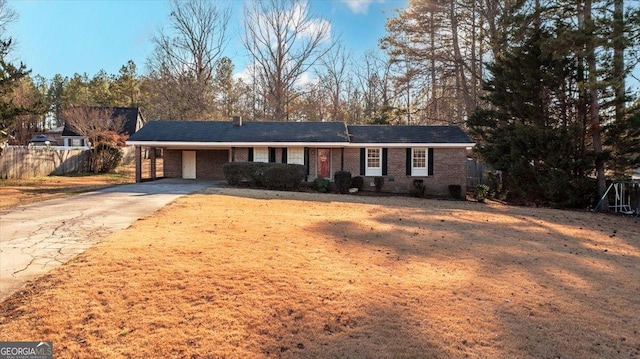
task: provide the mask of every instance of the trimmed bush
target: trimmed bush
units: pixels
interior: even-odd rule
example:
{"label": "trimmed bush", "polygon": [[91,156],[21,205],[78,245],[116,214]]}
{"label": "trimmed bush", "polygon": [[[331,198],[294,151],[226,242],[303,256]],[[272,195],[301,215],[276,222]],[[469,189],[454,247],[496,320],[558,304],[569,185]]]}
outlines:
{"label": "trimmed bush", "polygon": [[347,171],[338,171],[334,173],[334,180],[336,188],[337,191],[342,194],[346,194],[349,193],[349,189],[351,185],[352,180],[351,176],[351,172]]}
{"label": "trimmed bush", "polygon": [[376,192],[381,192],[385,182],[384,177],[383,177],[377,176],[379,177],[374,177],[375,191]]}
{"label": "trimmed bush", "polygon": [[357,176],[352,178],[350,188],[356,188],[360,191],[362,191],[364,188],[364,181],[363,177],[359,176]]}
{"label": "trimmed bush", "polygon": [[284,190],[290,190],[298,188],[304,179],[305,171],[304,166],[300,165],[273,163],[241,162],[231,162],[223,165],[223,172],[228,184],[235,186],[245,184],[251,187],[265,187],[269,189]]}
{"label": "trimmed bush", "polygon": [[426,187],[424,184],[424,180],[420,179],[414,179],[412,183],[413,186],[410,190],[410,194],[415,197],[421,198],[425,197]]}
{"label": "trimmed bush", "polygon": [[314,180],[313,187],[316,191],[324,193],[328,192],[330,184],[329,180],[324,178],[324,177],[319,176]]}
{"label": "trimmed bush", "polygon": [[241,184],[245,184],[251,186],[261,186],[263,182],[262,174],[264,170],[264,163],[244,162],[230,162],[223,165],[223,171],[225,178],[230,185],[236,186]]}
{"label": "trimmed bush", "polygon": [[449,185],[448,188],[450,197],[451,197],[454,199],[458,200],[462,199],[462,195],[461,186],[459,185]]}
{"label": "trimmed bush", "polygon": [[279,164],[273,163],[265,167],[264,172],[264,177],[263,182],[266,188],[272,190],[294,190],[300,187],[301,184],[304,179],[306,170],[303,165],[285,164]]}

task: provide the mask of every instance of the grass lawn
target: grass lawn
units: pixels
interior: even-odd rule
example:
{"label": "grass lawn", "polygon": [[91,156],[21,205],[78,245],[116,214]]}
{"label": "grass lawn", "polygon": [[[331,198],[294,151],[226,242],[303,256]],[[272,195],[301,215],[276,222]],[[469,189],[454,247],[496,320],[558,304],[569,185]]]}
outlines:
{"label": "grass lawn", "polygon": [[128,172],[113,174],[85,174],[62,176],[45,176],[26,179],[0,179],[0,210],[44,200],[63,197],[78,193],[87,192],[115,185],[135,182],[135,178]]}
{"label": "grass lawn", "polygon": [[368,197],[226,189],[212,189],[203,193],[186,196],[118,233],[0,303],[0,341],[53,340],[55,358],[164,357],[195,358],[640,358],[640,226],[630,217],[486,204],[393,197]]}

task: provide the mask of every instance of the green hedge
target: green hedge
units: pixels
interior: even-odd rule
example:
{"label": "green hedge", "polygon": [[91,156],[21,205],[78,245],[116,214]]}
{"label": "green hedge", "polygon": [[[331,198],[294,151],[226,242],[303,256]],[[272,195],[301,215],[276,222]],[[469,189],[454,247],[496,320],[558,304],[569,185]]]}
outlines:
{"label": "green hedge", "polygon": [[295,190],[300,186],[305,177],[306,170],[304,165],[284,164],[280,164],[274,163],[267,166],[264,171],[264,184],[267,189],[278,190]]}
{"label": "green hedge", "polygon": [[231,162],[223,165],[223,171],[225,178],[229,184],[234,186],[241,185],[247,185],[251,187],[263,187],[276,190],[290,190],[297,189],[305,178],[305,167],[301,165],[274,163],[242,162]]}
{"label": "green hedge", "polygon": [[347,171],[338,171],[334,173],[334,180],[336,187],[337,191],[342,194],[344,194],[349,193],[349,189],[352,181],[351,172]]}
{"label": "green hedge", "polygon": [[322,193],[326,193],[329,191],[330,185],[330,180],[325,178],[321,176],[319,176],[314,180],[312,188],[317,191]]}
{"label": "green hedge", "polygon": [[355,176],[354,178],[353,176],[351,183],[350,188],[356,188],[360,191],[362,191],[364,188],[364,181],[363,177],[359,176]]}

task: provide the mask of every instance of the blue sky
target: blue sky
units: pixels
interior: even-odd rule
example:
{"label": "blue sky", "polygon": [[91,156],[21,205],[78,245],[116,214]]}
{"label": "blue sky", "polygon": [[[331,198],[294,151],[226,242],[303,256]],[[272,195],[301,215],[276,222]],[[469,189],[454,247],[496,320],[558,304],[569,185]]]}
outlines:
{"label": "blue sky", "polygon": [[[145,62],[152,49],[150,38],[167,21],[169,10],[168,2],[161,0],[10,0],[9,5],[18,13],[18,19],[9,29],[10,35],[17,40],[18,45],[13,55],[32,69],[32,76],[40,75],[50,80],[55,74],[71,77],[76,73],[87,73],[90,78],[103,68],[109,74],[115,74],[129,60],[133,60],[138,67],[138,73],[145,73]],[[385,19],[394,15],[394,9],[405,7],[407,0],[310,0],[311,14],[330,20],[333,36],[339,35],[347,49],[357,58],[368,50],[378,50],[377,42],[385,33]],[[243,0],[223,0],[232,5],[233,16],[230,25],[230,43],[225,54],[233,60],[237,72],[242,72],[248,62],[240,41]]]}

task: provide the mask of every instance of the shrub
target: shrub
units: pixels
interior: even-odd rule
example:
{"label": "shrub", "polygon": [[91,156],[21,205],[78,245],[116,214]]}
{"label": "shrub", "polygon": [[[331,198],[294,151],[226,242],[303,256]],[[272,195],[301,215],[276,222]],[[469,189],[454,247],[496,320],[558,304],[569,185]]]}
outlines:
{"label": "shrub", "polygon": [[424,180],[420,179],[414,179],[412,183],[412,187],[410,190],[410,194],[415,197],[422,198],[425,196],[426,187],[424,184]]}
{"label": "shrub", "polygon": [[473,197],[479,202],[484,202],[489,192],[489,187],[483,184],[479,184],[474,187],[473,192]]}
{"label": "shrub", "polygon": [[237,186],[244,180],[249,180],[248,171],[248,166],[246,162],[229,162],[224,164],[222,168],[225,179],[229,185]]}
{"label": "shrub", "polygon": [[339,193],[344,194],[349,193],[349,189],[351,185],[352,180],[351,176],[351,172],[347,171],[338,171],[334,173],[334,180],[336,188],[336,189]]}
{"label": "shrub", "polygon": [[451,197],[454,199],[458,200],[462,199],[462,195],[461,186],[459,185],[449,185],[448,188],[450,197]]}
{"label": "shrub", "polygon": [[274,163],[269,165],[264,168],[264,175],[263,183],[267,189],[276,190],[293,190],[298,188],[304,179],[305,175],[305,168],[303,165],[285,164],[278,164]]}
{"label": "shrub", "polygon": [[223,165],[223,172],[228,184],[233,185],[247,184],[250,186],[262,186],[264,182],[264,167],[269,164],[264,163],[244,162],[230,162]]}
{"label": "shrub", "polygon": [[121,149],[115,146],[105,143],[100,143],[92,150],[90,152],[87,165],[89,172],[100,173],[107,173],[112,172],[121,164],[123,157],[123,153]]}
{"label": "shrub", "polygon": [[359,176],[355,176],[357,177],[353,177],[351,180],[350,188],[356,188],[360,191],[362,191],[364,188],[364,181],[363,177]]}
{"label": "shrub", "polygon": [[316,191],[324,193],[328,192],[330,184],[330,180],[323,178],[325,177],[318,176],[314,181],[313,187]]}
{"label": "shrub", "polygon": [[374,177],[375,191],[376,192],[381,192],[384,185],[384,177],[376,176],[378,177]]}
{"label": "shrub", "polygon": [[225,178],[230,185],[235,185],[246,184],[252,187],[266,187],[270,189],[289,190],[298,188],[303,180],[305,171],[304,166],[299,165],[272,163],[240,162],[231,162],[223,165],[223,171]]}

